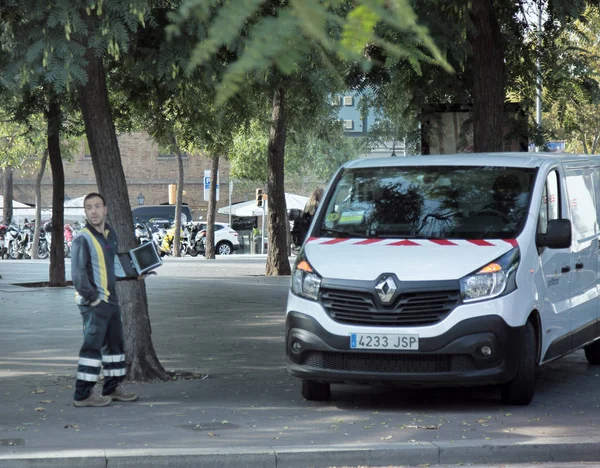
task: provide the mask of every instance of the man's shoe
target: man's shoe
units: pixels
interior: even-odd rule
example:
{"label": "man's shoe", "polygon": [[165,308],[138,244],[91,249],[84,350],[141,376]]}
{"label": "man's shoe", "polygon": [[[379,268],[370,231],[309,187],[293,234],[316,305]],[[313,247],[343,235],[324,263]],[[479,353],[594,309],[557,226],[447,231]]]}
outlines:
{"label": "man's shoe", "polygon": [[120,386],[118,386],[113,393],[104,396],[116,401],[129,402],[136,401],[138,398],[138,394],[131,392],[127,392]]}
{"label": "man's shoe", "polygon": [[104,396],[98,396],[92,393],[90,396],[85,399],[81,400],[74,400],[72,404],[76,407],[103,407],[109,405],[112,401],[110,397]]}

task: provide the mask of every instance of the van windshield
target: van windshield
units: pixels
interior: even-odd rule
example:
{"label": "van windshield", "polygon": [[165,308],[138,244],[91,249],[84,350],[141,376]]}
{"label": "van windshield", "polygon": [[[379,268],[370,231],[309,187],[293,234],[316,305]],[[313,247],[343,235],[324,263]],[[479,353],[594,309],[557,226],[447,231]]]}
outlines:
{"label": "van windshield", "polygon": [[334,188],[332,195],[326,199],[327,207],[320,215],[316,235],[327,237],[382,237],[452,239],[506,239],[516,237],[525,225],[537,169],[508,167],[474,166],[408,166],[349,169],[344,171]]}

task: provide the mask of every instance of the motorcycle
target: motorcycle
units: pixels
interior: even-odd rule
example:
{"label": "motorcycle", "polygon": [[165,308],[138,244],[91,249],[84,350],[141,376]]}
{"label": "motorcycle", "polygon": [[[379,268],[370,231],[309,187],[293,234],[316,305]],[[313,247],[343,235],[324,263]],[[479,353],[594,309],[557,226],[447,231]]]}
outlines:
{"label": "motorcycle", "polygon": [[69,258],[71,253],[71,249],[72,243],[74,237],[73,232],[73,227],[68,224],[64,224],[64,231],[65,253],[65,258]]}
{"label": "motorcycle", "polygon": [[162,257],[168,254],[170,255],[170,248],[166,251],[162,248],[164,241],[165,237],[167,236],[168,232],[166,228],[161,227],[157,229],[152,233],[152,238],[158,249],[160,256]]}
{"label": "motorcycle", "polygon": [[184,232],[181,238],[182,250],[185,253],[195,257],[200,254],[205,254],[205,235],[206,231],[200,229],[199,224],[195,224],[192,222],[184,224]]}
{"label": "motorcycle", "polygon": [[[50,254],[51,232],[51,223],[48,221],[42,225],[38,246],[38,259],[47,259]],[[35,224],[32,223],[25,226],[23,230],[27,231],[27,242],[24,248],[24,258],[31,258],[33,243]]]}
{"label": "motorcycle", "polygon": [[150,241],[150,232],[149,228],[138,220],[137,219],[134,226],[135,236],[138,244],[142,244]]}
{"label": "motorcycle", "polygon": [[7,228],[5,236],[5,240],[8,257],[14,260],[16,259],[20,259],[24,256],[24,251],[21,242],[22,236],[20,227],[16,223],[12,222]]}
{"label": "motorcycle", "polygon": [[5,238],[7,227],[4,223],[0,223],[0,259],[4,259],[7,255],[6,241]]}
{"label": "motorcycle", "polygon": [[[175,227],[171,226],[166,232],[163,237],[161,242],[159,251],[163,256],[168,255],[173,256],[174,254],[173,248],[174,244]],[[182,241],[184,232],[181,228],[180,243],[180,254],[185,255],[184,245]]]}

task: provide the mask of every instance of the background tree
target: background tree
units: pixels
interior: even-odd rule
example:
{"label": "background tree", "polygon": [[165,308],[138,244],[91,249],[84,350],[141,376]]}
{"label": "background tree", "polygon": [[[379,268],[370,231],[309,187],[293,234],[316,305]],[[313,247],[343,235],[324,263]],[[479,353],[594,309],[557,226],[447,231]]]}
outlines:
{"label": "background tree", "polygon": [[[341,165],[364,154],[369,149],[365,139],[360,137],[346,137],[341,123],[334,114],[338,111],[336,107],[331,106],[332,116],[305,115],[306,119],[299,116],[298,122],[290,121],[286,146],[284,168],[286,176],[294,174],[300,176],[314,175],[320,181],[327,181]],[[250,124],[241,128],[235,136],[229,153],[231,176],[237,179],[254,181],[263,184],[267,179],[267,162],[266,158],[268,139],[264,119],[254,119]]]}
{"label": "background tree", "polygon": [[566,140],[566,150],[570,152],[597,154],[600,149],[600,83],[598,77],[600,70],[600,7],[591,5],[587,9],[581,20],[572,23],[566,28],[557,31],[557,37],[553,38],[553,48],[549,48],[546,54],[545,80],[546,84],[543,98],[545,105],[544,112],[543,133],[538,144],[551,139]]}
{"label": "background tree", "polygon": [[[119,236],[119,248],[124,251],[134,248],[133,219],[109,99],[103,60],[108,57],[118,58],[127,51],[132,39],[143,25],[151,27],[153,23],[148,2],[141,0],[90,3],[82,0],[59,0],[51,5],[41,0],[5,0],[0,3],[0,26],[4,35],[12,40],[12,49],[24,52],[23,60],[12,62],[16,70],[12,75],[21,77],[22,82],[34,87],[40,84],[48,85],[56,95],[76,90],[99,190],[107,195],[109,220]],[[119,282],[118,288],[122,307],[130,378],[138,380],[167,379],[168,376],[159,362],[152,344],[144,281]],[[62,212],[62,199],[60,206],[54,206],[57,212]],[[53,107],[50,116],[57,115]],[[60,223],[53,223],[53,229]]]}
{"label": "background tree", "polygon": [[[115,61],[115,73],[110,73],[112,88],[119,94],[118,125],[125,130],[133,128],[146,130],[162,147],[177,155],[178,163],[178,182],[174,245],[175,255],[179,253],[180,216],[183,188],[183,153],[191,157],[198,153],[211,159],[211,181],[207,219],[207,259],[214,259],[214,222],[216,211],[216,185],[218,178],[219,157],[226,156],[232,142],[234,132],[251,113],[246,100],[236,99],[219,108],[215,107],[215,78],[222,74],[227,65],[227,54],[218,56],[198,69],[184,73],[189,62],[192,49],[204,31],[202,25],[196,22],[189,24],[184,33],[170,41],[166,40],[164,31],[168,9],[155,9],[154,15],[157,26],[139,32],[127,55],[123,60]],[[155,67],[147,67],[150,62]]]}
{"label": "background tree", "polygon": [[[13,171],[19,169],[26,171],[33,171],[38,163],[37,158],[44,150],[43,138],[46,133],[40,133],[40,129],[34,125],[15,119],[16,107],[0,108],[0,167],[3,171],[3,222],[9,224],[13,218]],[[8,93],[4,93],[5,99]],[[35,123],[39,124],[39,120]]]}
{"label": "background tree", "polygon": [[[67,7],[66,3],[62,3],[50,11],[34,0],[27,2],[16,2],[9,0],[0,2],[0,42],[1,46],[0,61],[0,83],[5,91],[13,94],[17,103],[15,117],[18,121],[27,122],[36,114],[43,114],[46,120],[45,143],[53,174],[52,215],[52,229],[53,241],[51,245],[49,278],[51,286],[62,286],[66,284],[64,260],[64,173],[62,163],[61,147],[62,113],[61,104],[72,103],[65,92],[71,81],[70,64],[76,73],[80,70],[71,61],[75,53],[64,39],[65,33],[69,36],[69,27],[56,31],[56,19],[53,15]],[[63,60],[53,60],[57,56],[68,63],[63,67]],[[70,17],[66,17],[67,24],[71,21]]]}
{"label": "background tree", "polygon": [[424,29],[418,25],[408,1],[401,0],[385,7],[379,2],[366,0],[357,2],[337,1],[333,2],[272,0],[241,3],[232,1],[214,2],[184,1],[177,15],[170,15],[175,24],[170,30],[175,36],[190,18],[197,18],[209,25],[206,39],[199,40],[189,67],[199,66],[224,49],[237,54],[217,87],[216,104],[221,104],[250,83],[261,85],[265,95],[265,102],[271,102],[271,121],[267,146],[269,211],[268,219],[269,245],[266,271],[267,275],[291,273],[287,256],[287,217],[284,193],[284,157],[288,127],[288,114],[293,93],[299,90],[313,94],[316,100],[303,102],[308,110],[326,99],[326,94],[314,92],[323,86],[312,79],[320,71],[322,76],[327,76],[328,93],[335,92],[343,83],[336,62],[337,56],[353,59],[366,69],[372,65],[363,55],[364,46],[370,42],[379,44],[393,55],[403,54],[407,50],[385,40],[375,32],[375,26],[380,20],[400,29],[410,31],[414,40],[419,42],[439,60],[444,62]]}

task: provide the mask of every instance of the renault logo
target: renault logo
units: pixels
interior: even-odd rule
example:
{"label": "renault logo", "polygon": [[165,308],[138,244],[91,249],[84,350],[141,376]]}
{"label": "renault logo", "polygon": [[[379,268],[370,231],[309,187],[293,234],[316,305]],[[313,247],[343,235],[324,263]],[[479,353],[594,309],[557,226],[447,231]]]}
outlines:
{"label": "renault logo", "polygon": [[397,285],[392,276],[386,276],[379,281],[375,287],[375,289],[382,303],[389,303],[394,295],[397,289]]}

